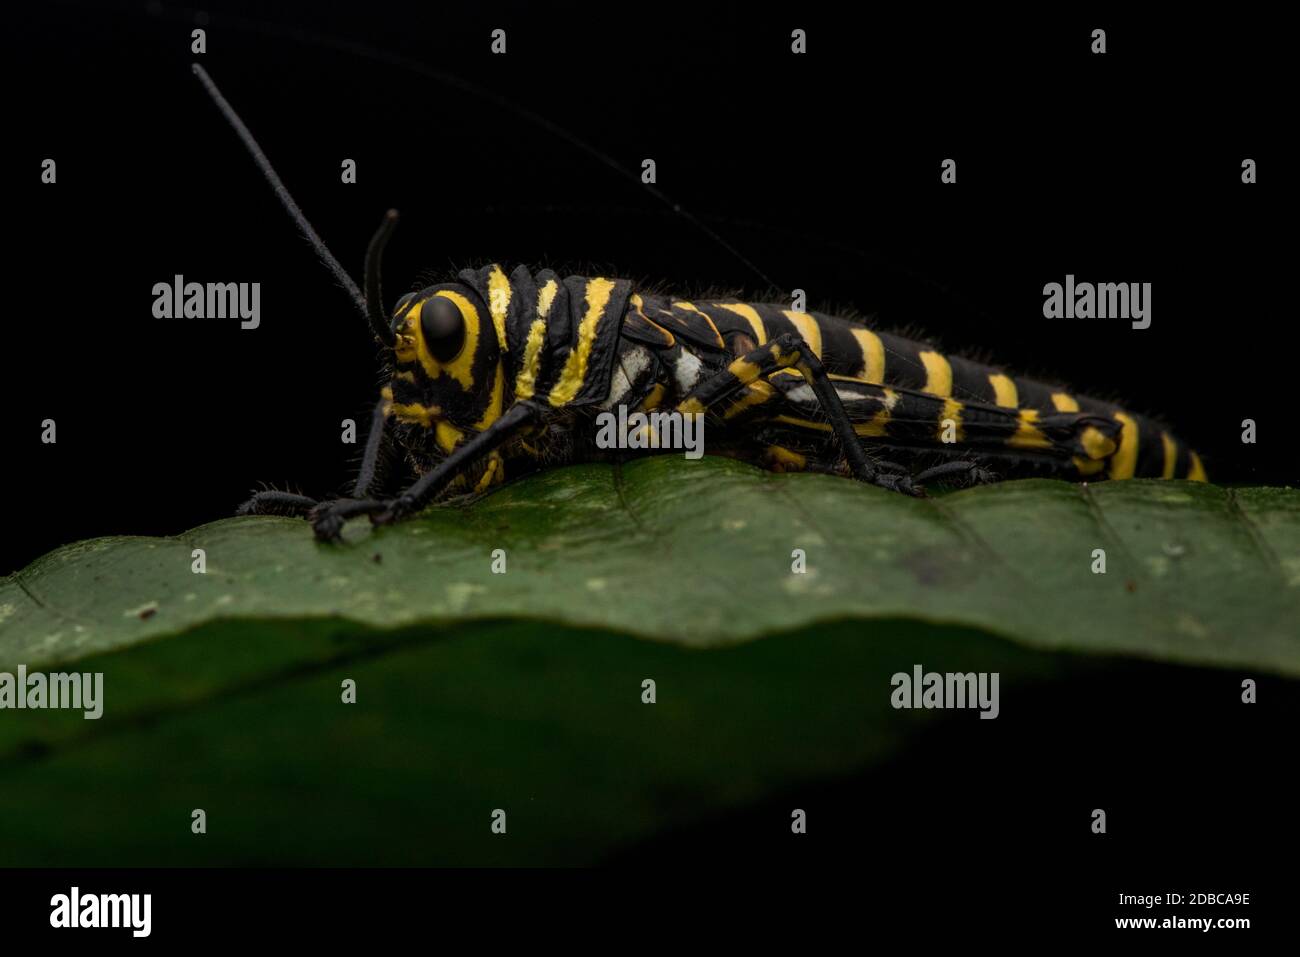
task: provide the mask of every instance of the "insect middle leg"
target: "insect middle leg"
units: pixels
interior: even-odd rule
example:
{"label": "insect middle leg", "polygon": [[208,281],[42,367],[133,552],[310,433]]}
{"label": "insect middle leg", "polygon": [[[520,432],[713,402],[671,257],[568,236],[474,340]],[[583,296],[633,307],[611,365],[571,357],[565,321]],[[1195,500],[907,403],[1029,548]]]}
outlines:
{"label": "insect middle leg", "polygon": [[699,414],[734,396],[752,383],[781,369],[793,368],[801,374],[813,391],[823,412],[826,416],[854,475],[862,481],[910,494],[921,494],[909,477],[884,473],[873,466],[863,449],[841,400],[818,357],[800,336],[788,332],[734,360],[726,368],[698,384],[678,405],[678,412]]}
{"label": "insect middle leg", "polygon": [[392,524],[413,514],[426,504],[467,466],[492,453],[540,417],[542,408],[529,402],[517,402],[482,432],[478,432],[446,456],[442,461],[394,498],[355,498],[321,503],[311,510],[309,517],[317,538],[323,541],[331,541],[339,538],[343,525],[348,519],[367,514],[375,525]]}

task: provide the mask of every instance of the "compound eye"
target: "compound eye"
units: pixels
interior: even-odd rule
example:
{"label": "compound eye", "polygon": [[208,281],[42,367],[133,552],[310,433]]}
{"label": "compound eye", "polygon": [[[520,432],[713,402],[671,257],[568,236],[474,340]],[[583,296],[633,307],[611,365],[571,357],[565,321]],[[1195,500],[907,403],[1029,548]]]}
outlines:
{"label": "compound eye", "polygon": [[422,304],[420,314],[421,328],[427,350],[440,363],[449,362],[463,349],[466,336],[465,324],[459,308],[450,299],[440,296],[433,296]]}

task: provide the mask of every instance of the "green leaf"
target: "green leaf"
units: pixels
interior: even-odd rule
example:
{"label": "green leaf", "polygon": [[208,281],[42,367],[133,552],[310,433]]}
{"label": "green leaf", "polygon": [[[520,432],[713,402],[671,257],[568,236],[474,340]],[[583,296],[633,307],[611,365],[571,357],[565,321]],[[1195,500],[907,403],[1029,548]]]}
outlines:
{"label": "green leaf", "polygon": [[[921,661],[948,669],[1000,671],[1002,701],[1020,700],[1040,681],[1095,666],[1030,651],[977,632],[905,622],[837,623],[699,654],[678,644],[527,622],[482,622],[441,630],[424,627],[380,635],[333,623],[257,622],[208,624],[180,637],[86,659],[78,670],[104,671],[105,715],[91,722],[69,711],[0,712],[0,866],[249,865],[566,865],[596,863],[652,837],[743,809],[773,796],[886,762],[922,740],[945,717],[937,711],[893,711],[889,676]],[[492,810],[508,813],[508,840],[490,833]],[[208,834],[190,834],[193,808],[207,812]],[[357,682],[356,704],[340,703],[344,678]],[[657,703],[642,704],[642,681],[657,682]],[[978,726],[994,725],[967,711],[957,717]]]}
{"label": "green leaf", "polygon": [[[1300,675],[1300,492],[1138,481],[1081,486],[1045,481],[1009,482],[920,501],[828,476],[772,475],[729,460],[657,458],[552,471],[389,529],[353,523],[342,546],[319,546],[301,520],[231,518],[170,539],[110,538],[64,547],[0,582],[0,671],[26,667],[104,673],[104,717],[94,721],[70,710],[0,710],[0,864],[570,864],[600,861],[674,828],[689,827],[807,786],[876,767],[927,741],[934,726],[976,715],[892,709],[889,678],[920,663],[944,671],[998,671],[1004,709],[1023,707],[1026,688],[1115,668],[1134,657]],[[509,840],[490,833],[492,809],[508,811]],[[190,834],[191,809],[208,812],[209,834]],[[792,550],[805,550],[807,573],[791,574]],[[357,704],[340,702],[343,680],[356,681]],[[205,549],[207,574],[191,571],[193,548]],[[507,573],[492,574],[492,550],[504,549]],[[1106,574],[1092,574],[1095,548],[1106,549]],[[656,681],[657,703],[642,703],[644,680]]]}
{"label": "green leaf", "polygon": [[[656,457],[622,467],[592,465],[556,470],[512,485],[468,506],[434,508],[417,520],[378,531],[354,522],[342,547],[317,544],[303,521],[255,516],[219,521],[174,538],[105,538],[59,549],[0,582],[0,665],[44,665],[168,636],[220,618],[304,620],[339,618],[377,628],[513,617],[533,618],[707,647],[837,619],[907,618],[981,628],[1034,647],[1127,654],[1201,664],[1248,666],[1300,675],[1300,492],[1283,488],[1223,489],[1197,483],[1134,481],[1079,485],[1041,480],[1000,483],[921,501],[828,476],[768,474],[729,460]],[[794,548],[806,552],[806,574],[790,572]],[[206,552],[206,575],[190,570],[195,547]],[[492,574],[492,552],[504,549],[507,574]],[[1106,574],[1093,574],[1094,549],[1105,550]]]}

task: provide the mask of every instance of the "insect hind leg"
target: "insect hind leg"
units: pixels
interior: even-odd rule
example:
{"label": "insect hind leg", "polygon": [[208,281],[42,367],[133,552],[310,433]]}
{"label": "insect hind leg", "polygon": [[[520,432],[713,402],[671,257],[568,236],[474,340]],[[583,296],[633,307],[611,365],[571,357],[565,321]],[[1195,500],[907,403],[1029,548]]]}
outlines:
{"label": "insect hind leg", "polygon": [[236,515],[278,515],[296,517],[305,517],[318,505],[317,500],[302,495],[274,490],[264,490],[256,493],[238,507]]}
{"label": "insect hind leg", "polygon": [[781,369],[793,368],[801,374],[812,390],[835,435],[853,473],[861,481],[913,495],[921,493],[908,476],[883,472],[873,465],[863,449],[841,400],[820,360],[800,335],[786,333],[732,361],[727,367],[701,382],[678,404],[677,411],[690,414],[699,414],[736,395],[752,383]]}
{"label": "insect hind leg", "polygon": [[977,462],[968,460],[947,462],[924,469],[910,477],[915,484],[920,485],[937,480],[953,479],[956,485],[967,486],[986,484],[996,481],[996,475]]}

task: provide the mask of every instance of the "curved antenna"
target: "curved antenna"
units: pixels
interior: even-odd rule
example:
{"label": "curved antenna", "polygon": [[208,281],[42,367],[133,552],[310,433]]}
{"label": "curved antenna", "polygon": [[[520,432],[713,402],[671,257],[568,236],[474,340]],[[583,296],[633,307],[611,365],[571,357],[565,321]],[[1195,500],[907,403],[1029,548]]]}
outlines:
{"label": "curved antenna", "polygon": [[[362,42],[245,17],[223,18],[223,26],[259,32],[265,35],[286,37],[300,43],[317,44],[432,79],[446,86],[458,89],[513,114],[574,147],[647,193],[724,250],[769,287],[776,290],[784,289],[734,245],[656,185],[642,183],[639,174],[596,146],[541,114],[454,74],[435,69],[416,59]],[[158,10],[158,14],[180,19],[193,15],[193,11]]]}
{"label": "curved antenna", "polygon": [[[369,323],[381,343],[391,346],[392,334],[380,335],[371,317],[367,302],[357,285],[331,252],[307,219],[285,186],[252,134],[203,68],[195,62],[191,69],[223,116],[234,130],[280,201],[301,232],[311,244],[318,255],[352,299],[359,312]],[[379,244],[380,251],[393,227],[386,221],[372,242],[372,248],[382,233],[384,238]],[[380,321],[379,326],[387,332],[386,325]]]}
{"label": "curved antenna", "polygon": [[365,296],[367,316],[373,333],[377,339],[391,349],[397,340],[384,315],[381,282],[381,267],[383,251],[396,227],[399,217],[397,210],[389,209],[380,226],[371,239],[367,249],[364,268]]}

